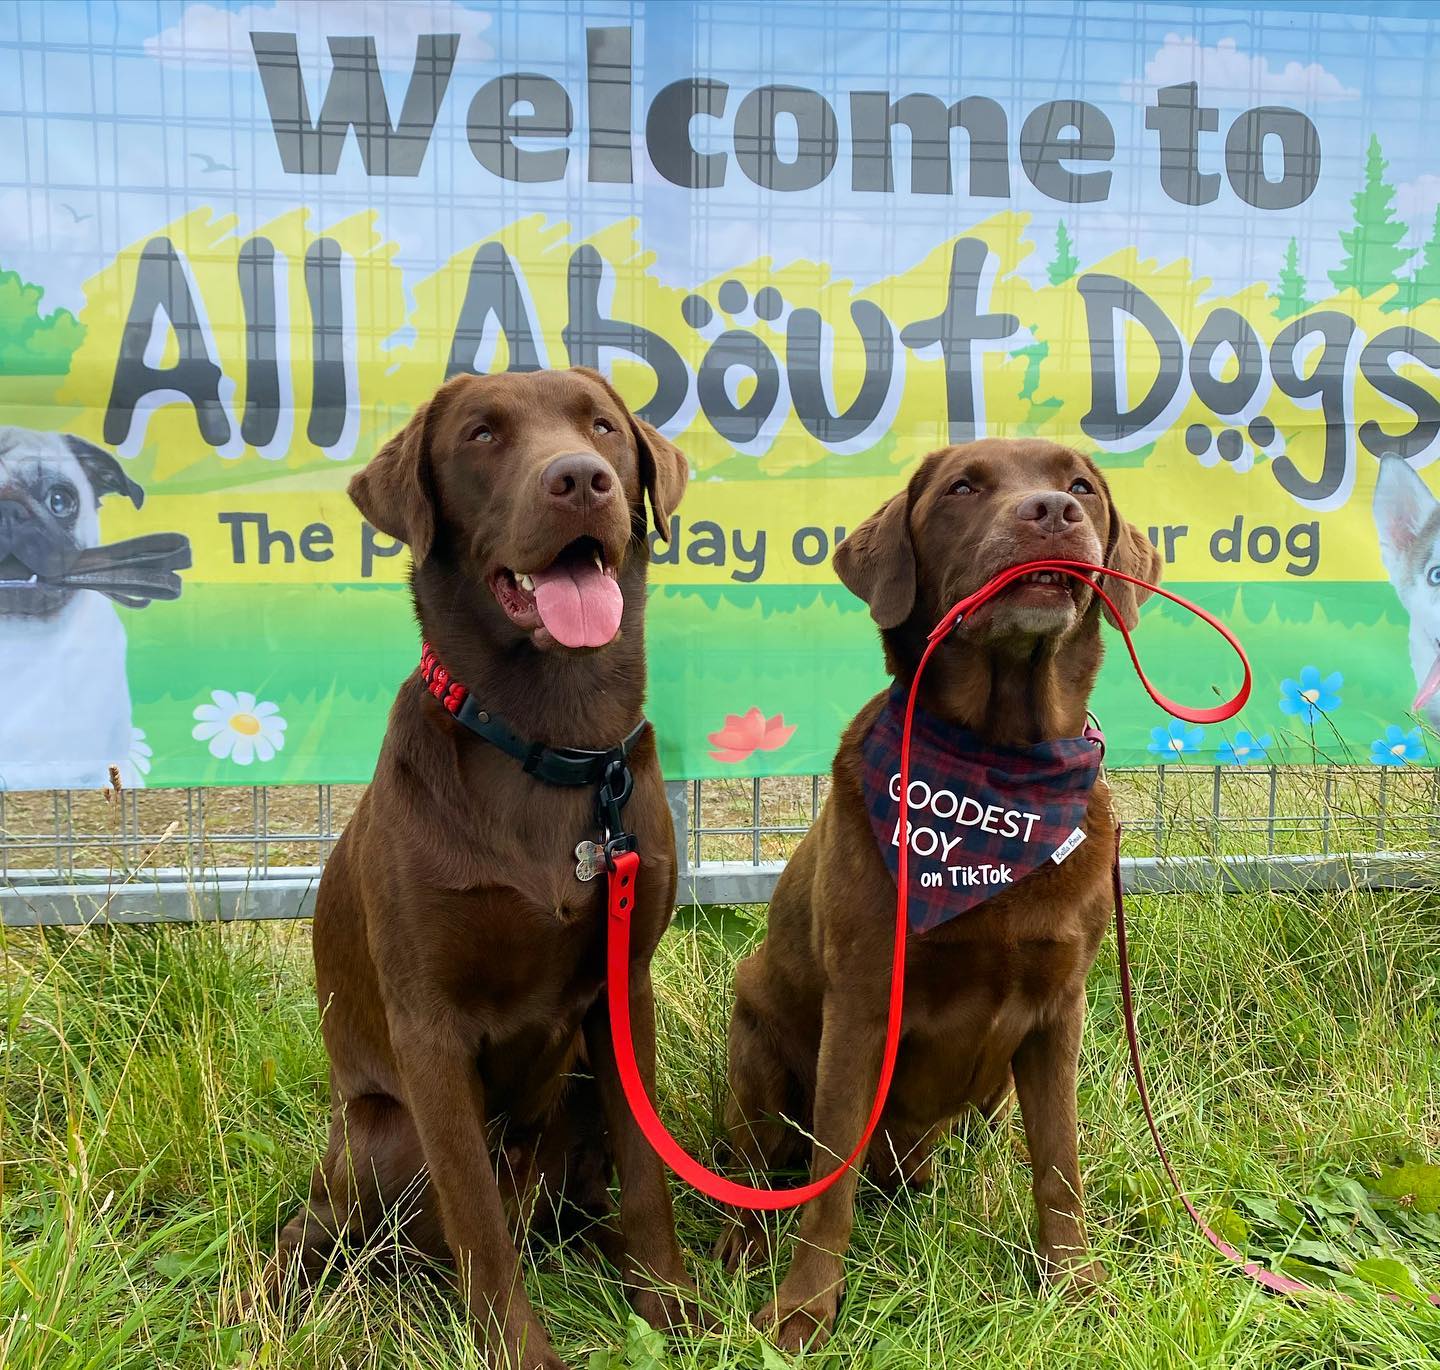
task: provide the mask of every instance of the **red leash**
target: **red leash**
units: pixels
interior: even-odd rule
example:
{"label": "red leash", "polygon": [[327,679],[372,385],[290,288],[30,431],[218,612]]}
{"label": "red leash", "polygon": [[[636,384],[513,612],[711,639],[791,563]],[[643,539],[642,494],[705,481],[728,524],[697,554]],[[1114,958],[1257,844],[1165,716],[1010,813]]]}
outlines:
{"label": "red leash", "polygon": [[[632,850],[614,853],[610,882],[607,942],[607,993],[612,1035],[621,1082],[634,1118],[655,1151],[681,1178],[705,1195],[735,1207],[777,1211],[799,1206],[823,1193],[864,1153],[878,1125],[892,1080],[900,1041],[908,921],[908,802],[911,731],[919,684],[930,658],[947,636],[965,618],[1016,579],[1039,570],[1065,574],[1089,586],[1110,609],[1143,686],[1158,705],[1185,721],[1206,723],[1231,718],[1244,706],[1251,688],[1251,666],[1234,634],[1205,610],[1183,598],[1137,578],[1088,563],[1065,560],[1039,560],[1009,568],[951,608],[931,633],[914,677],[907,704],[901,747],[896,920],[886,1037],[877,1092],[862,1134],[849,1156],[826,1177],[784,1191],[743,1185],[717,1174],[692,1159],[668,1131],[653,1106],[634,1054],[629,1005],[630,923],[640,856]],[[1223,705],[1194,709],[1169,700],[1150,685],[1118,608],[1092,576],[1117,578],[1149,590],[1189,610],[1216,629],[1235,650],[1244,667],[1244,680],[1235,697]],[[1144,1100],[1137,1053],[1133,1059]],[[1128,987],[1128,966],[1123,972],[1123,984]]]}

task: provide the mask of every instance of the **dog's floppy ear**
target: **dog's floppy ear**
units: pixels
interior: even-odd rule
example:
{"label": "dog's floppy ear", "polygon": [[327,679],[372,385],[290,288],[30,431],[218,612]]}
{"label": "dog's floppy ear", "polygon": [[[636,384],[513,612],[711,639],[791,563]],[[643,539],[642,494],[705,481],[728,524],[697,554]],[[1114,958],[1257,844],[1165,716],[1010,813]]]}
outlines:
{"label": "dog's floppy ear", "polygon": [[348,496],[373,527],[409,545],[414,567],[422,565],[431,550],[435,534],[435,517],[429,470],[427,441],[429,422],[438,402],[434,399],[421,406],[402,431],[390,439],[348,483]]}
{"label": "dog's floppy ear", "polygon": [[83,469],[95,493],[97,501],[106,494],[117,493],[127,496],[138,510],[143,504],[144,490],[128,476],[117,459],[109,452],[73,434],[64,434],[61,439]]}
{"label": "dog's floppy ear", "polygon": [[[1108,567],[1158,584],[1163,564],[1159,554],[1144,533],[1121,516],[1109,491],[1101,480],[1109,512],[1109,532],[1104,564]],[[1138,625],[1140,607],[1150,596],[1150,591],[1115,578],[1106,578],[1103,587],[1118,609],[1125,628],[1132,630]],[[1117,628],[1121,626],[1108,607],[1103,607],[1104,616]]]}
{"label": "dog's floppy ear", "polygon": [[593,367],[577,366],[570,369],[600,385],[626,414],[637,446],[642,485],[648,497],[653,513],[655,529],[662,542],[670,541],[670,520],[682,497],[689,480],[689,466],[684,454],[651,424],[635,416],[607,378]]}
{"label": "dog's floppy ear", "polygon": [[1437,500],[1413,468],[1399,454],[1387,453],[1381,456],[1373,503],[1374,517],[1378,532],[1382,559],[1392,580],[1404,574],[1405,560],[1428,519],[1437,507]]}
{"label": "dog's floppy ear", "polygon": [[896,495],[845,538],[836,548],[832,563],[841,582],[868,605],[873,619],[883,630],[899,626],[911,615],[916,599],[916,564],[909,528],[909,487]]}
{"label": "dog's floppy ear", "polygon": [[647,422],[631,415],[631,423],[636,434],[640,453],[641,477],[652,508],[656,532],[663,542],[669,543],[671,516],[678,505],[688,484],[689,474],[688,461],[679,449]]}

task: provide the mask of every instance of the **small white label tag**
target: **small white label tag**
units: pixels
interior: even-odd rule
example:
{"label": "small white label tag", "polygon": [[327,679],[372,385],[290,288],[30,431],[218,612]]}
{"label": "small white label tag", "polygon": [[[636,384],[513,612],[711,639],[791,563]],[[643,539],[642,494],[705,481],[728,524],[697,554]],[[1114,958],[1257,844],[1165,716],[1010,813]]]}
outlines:
{"label": "small white label tag", "polygon": [[1082,828],[1076,827],[1052,855],[1051,860],[1057,865],[1062,863],[1086,838],[1086,834]]}

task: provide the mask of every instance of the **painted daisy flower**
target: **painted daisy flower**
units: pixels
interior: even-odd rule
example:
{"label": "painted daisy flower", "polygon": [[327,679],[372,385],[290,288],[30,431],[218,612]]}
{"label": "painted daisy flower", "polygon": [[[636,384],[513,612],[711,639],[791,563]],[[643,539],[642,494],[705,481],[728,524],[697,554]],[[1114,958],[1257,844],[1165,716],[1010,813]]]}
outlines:
{"label": "painted daisy flower", "polygon": [[1197,751],[1203,743],[1204,731],[1202,727],[1190,725],[1179,719],[1172,719],[1168,726],[1157,726],[1150,729],[1151,740],[1146,750],[1167,760],[1183,758],[1185,754]]}
{"label": "painted daisy flower", "polygon": [[1425,760],[1426,751],[1419,726],[1406,731],[1394,724],[1387,726],[1384,737],[1376,739],[1371,744],[1371,763],[1377,765],[1398,765]]}
{"label": "painted daisy flower", "polygon": [[1307,725],[1313,725],[1319,716],[1335,710],[1341,703],[1342,673],[1334,672],[1322,678],[1319,668],[1313,665],[1302,667],[1298,680],[1287,678],[1282,681],[1279,708],[1286,714],[1301,716]]}
{"label": "painted daisy flower", "polygon": [[1238,730],[1233,740],[1227,739],[1220,744],[1217,754],[1220,764],[1242,765],[1263,762],[1267,759],[1267,752],[1273,741],[1271,734],[1266,733],[1257,738],[1250,731]]}
{"label": "painted daisy flower", "polygon": [[238,765],[249,766],[255,759],[267,763],[284,746],[286,723],[274,702],[257,700],[250,692],[211,691],[212,703],[196,706],[193,716],[198,721],[191,734],[196,740],[208,742],[210,753],[218,759],[229,758]]}

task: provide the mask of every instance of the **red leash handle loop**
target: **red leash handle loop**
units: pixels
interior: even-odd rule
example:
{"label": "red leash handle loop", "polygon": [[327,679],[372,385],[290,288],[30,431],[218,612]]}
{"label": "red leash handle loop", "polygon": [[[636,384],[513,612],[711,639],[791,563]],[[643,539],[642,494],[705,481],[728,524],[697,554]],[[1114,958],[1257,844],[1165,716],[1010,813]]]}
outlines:
{"label": "red leash handle loop", "polygon": [[[1091,563],[1061,559],[1033,561],[1007,569],[952,607],[929,636],[933,639],[946,637],[956,625],[1014,581],[1039,570],[1062,574],[1089,586],[1109,609],[1115,626],[1119,629],[1140,683],[1154,702],[1171,715],[1190,723],[1207,724],[1225,721],[1235,716],[1248,700],[1253,683],[1249,659],[1237,637],[1225,624],[1192,601],[1131,575]],[[1118,608],[1094,577],[1109,577],[1135,585],[1179,605],[1215,629],[1235,651],[1243,668],[1243,682],[1233,697],[1223,704],[1203,708],[1183,705],[1158,692],[1143,670],[1129,630]]]}
{"label": "red leash handle loop", "polygon": [[[663,1161],[682,1179],[703,1194],[735,1207],[772,1212],[798,1207],[823,1193],[863,1156],[879,1124],[893,1078],[901,1034],[908,925],[908,805],[911,734],[920,681],[933,654],[961,620],[1015,580],[1038,569],[1065,574],[1088,585],[1112,611],[1144,687],[1157,704],[1189,722],[1216,722],[1233,716],[1244,705],[1251,687],[1250,665],[1239,642],[1225,626],[1197,605],[1134,577],[1085,562],[1046,559],[1010,568],[955,605],[933,630],[917,666],[907,702],[901,743],[897,891],[892,971],[885,1042],[876,1093],[865,1127],[850,1154],[833,1171],[817,1180],[785,1190],[743,1185],[713,1172],[691,1157],[669,1132],[653,1106],[635,1054],[630,1007],[630,930],[639,866],[638,852],[616,853],[608,893],[606,993],[617,1068],[628,1105],[643,1135]],[[1116,577],[1166,597],[1208,622],[1233,646],[1244,666],[1244,684],[1235,697],[1223,706],[1198,710],[1174,703],[1154,689],[1144,674],[1119,610],[1091,575]]]}

